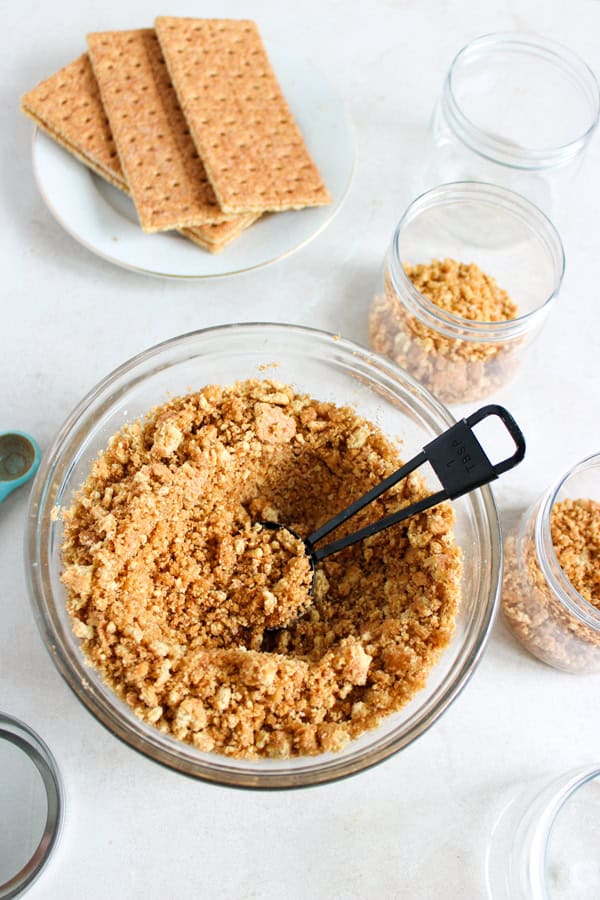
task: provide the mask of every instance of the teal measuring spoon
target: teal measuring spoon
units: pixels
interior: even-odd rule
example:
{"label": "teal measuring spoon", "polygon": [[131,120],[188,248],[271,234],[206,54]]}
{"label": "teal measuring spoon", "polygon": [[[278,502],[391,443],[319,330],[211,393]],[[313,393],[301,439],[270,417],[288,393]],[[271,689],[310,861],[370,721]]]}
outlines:
{"label": "teal measuring spoon", "polygon": [[0,432],[0,503],[4,501],[11,493],[32,478],[39,466],[41,454],[38,444],[34,439],[25,433],[16,431],[17,432]]}

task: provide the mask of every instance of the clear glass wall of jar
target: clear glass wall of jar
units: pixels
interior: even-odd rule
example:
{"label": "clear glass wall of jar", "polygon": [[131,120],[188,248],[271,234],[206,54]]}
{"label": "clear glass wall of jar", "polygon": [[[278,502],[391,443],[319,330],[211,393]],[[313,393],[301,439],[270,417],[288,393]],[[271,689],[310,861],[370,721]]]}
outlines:
{"label": "clear glass wall of jar", "polygon": [[596,763],[566,772],[552,779],[540,778],[514,789],[509,801],[497,817],[489,839],[485,863],[488,900],[589,900],[600,896],[600,858],[597,851],[597,837],[600,824],[600,765]]}
{"label": "clear glass wall of jar", "polygon": [[[529,201],[499,186],[472,182],[441,185],[417,198],[406,210],[393,235],[369,314],[369,336],[371,348],[387,356],[409,372],[446,403],[471,402],[491,395],[514,377],[532,339],[538,334],[560,289],[564,268],[564,254],[559,234],[547,217]],[[516,316],[498,322],[463,317],[441,308],[417,289],[406,271],[417,264],[452,265],[456,262],[475,265],[495,280],[517,306]]]}
{"label": "clear glass wall of jar", "polygon": [[[567,671],[584,673],[600,671],[600,573],[598,562],[600,499],[600,454],[596,454],[577,464],[526,513],[505,544],[505,562],[502,606],[505,619],[516,637],[528,651],[553,667]],[[589,557],[589,570],[579,572],[586,582],[588,598],[578,591],[559,562],[553,536],[553,513],[559,509],[563,515],[565,505],[574,501],[578,504],[585,503],[588,513],[577,520],[574,511],[564,521],[569,531],[568,538],[579,560]]]}
{"label": "clear glass wall of jar", "polygon": [[558,43],[536,35],[513,33],[484,35],[467,44],[456,56],[448,72],[432,121],[432,150],[427,181],[428,185],[460,180],[481,180],[502,185],[527,197],[554,220],[559,222],[568,203],[571,185],[600,116],[600,89],[593,72],[575,53]]}

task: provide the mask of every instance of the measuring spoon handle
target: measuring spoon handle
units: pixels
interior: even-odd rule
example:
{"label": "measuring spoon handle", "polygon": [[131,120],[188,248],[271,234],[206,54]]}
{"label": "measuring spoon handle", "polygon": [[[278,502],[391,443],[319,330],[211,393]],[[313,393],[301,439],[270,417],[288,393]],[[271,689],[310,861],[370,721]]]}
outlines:
{"label": "measuring spoon handle", "polygon": [[[458,422],[425,446],[415,457],[309,535],[306,544],[313,558],[317,562],[345,548],[446,500],[455,499],[494,480],[501,474],[516,466],[525,456],[525,439],[515,420],[505,408],[495,403],[485,406]],[[443,489],[415,503],[366,526],[358,531],[318,548],[315,544],[421,465],[428,461],[438,477]],[[490,416],[497,416],[505,426],[515,445],[515,451],[511,456],[496,464],[492,464],[473,431],[473,426]]]}

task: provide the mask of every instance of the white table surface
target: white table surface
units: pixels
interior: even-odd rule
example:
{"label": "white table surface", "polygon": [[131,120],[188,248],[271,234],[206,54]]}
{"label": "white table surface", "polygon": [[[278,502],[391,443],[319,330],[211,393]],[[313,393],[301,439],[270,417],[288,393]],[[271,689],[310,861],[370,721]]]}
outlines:
{"label": "white table surface", "polygon": [[[600,74],[600,3],[593,0],[487,0],[480,2],[429,0],[334,0],[192,3],[185,0],[154,10],[142,0],[42,4],[33,0],[8,1],[2,6],[5,44],[0,65],[2,270],[3,274],[0,428],[30,431],[45,449],[78,399],[115,366],[147,346],[182,332],[223,322],[272,320],[311,324],[366,343],[366,315],[380,263],[394,224],[414,193],[419,171],[418,149],[446,69],[457,49],[479,33],[517,28],[540,32],[571,46]],[[482,662],[468,686],[440,721],[414,744],[375,769],[334,785],[292,792],[243,792],[192,781],[160,767],[118,742],[89,715],[56,672],[36,630],[25,588],[21,553],[28,492],[23,488],[0,507],[1,612],[0,641],[0,708],[32,725],[52,748],[66,781],[68,805],[63,839],[47,870],[29,893],[32,899],[225,897],[230,898],[390,898],[468,900],[485,897],[484,856],[491,825],[507,793],[533,778],[600,761],[600,676],[574,676],[554,671],[524,653],[499,619]],[[147,26],[153,14],[254,17],[269,41],[294,41],[345,96],[357,133],[357,168],[352,189],[341,212],[323,234],[293,256],[262,270],[214,282],[178,283],[143,277],[102,262],[67,235],[46,210],[31,175],[31,123],[18,113],[18,96],[83,51],[85,31]],[[511,522],[573,462],[600,449],[599,402],[600,319],[598,261],[600,257],[600,138],[596,134],[562,229],[568,266],[559,302],[514,384],[496,395],[522,424],[528,438],[528,459],[494,490],[504,524]]]}

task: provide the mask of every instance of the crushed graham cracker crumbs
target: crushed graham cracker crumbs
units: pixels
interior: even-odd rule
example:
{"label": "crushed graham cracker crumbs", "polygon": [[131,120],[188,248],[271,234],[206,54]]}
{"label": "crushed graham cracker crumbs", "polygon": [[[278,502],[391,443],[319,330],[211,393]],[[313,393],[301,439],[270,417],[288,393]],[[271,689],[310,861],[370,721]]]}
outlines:
{"label": "crushed graham cracker crumbs", "polygon": [[[383,294],[375,297],[369,316],[369,333],[371,346],[409,371],[445,402],[461,402],[481,399],[507,382],[516,368],[517,342],[497,342],[469,341],[445,336],[429,327],[409,313],[395,290],[390,274],[385,272]],[[494,278],[486,274],[474,263],[464,264],[451,259],[433,259],[429,264],[404,265],[406,274],[416,289],[428,300],[444,311],[471,322],[502,322],[517,318],[518,309],[505,290],[499,287]]]}
{"label": "crushed graham cracker crumbs", "polygon": [[[247,758],[296,756],[335,751],[410,701],[451,639],[460,595],[461,555],[454,539],[452,506],[444,503],[325,560],[315,572],[314,593],[307,604],[304,576],[288,567],[301,559],[293,543],[283,547],[282,530],[261,529],[259,522],[281,522],[305,536],[402,464],[395,445],[353,410],[295,393],[290,386],[267,380],[250,380],[227,387],[212,386],[166,402],[113,436],[64,516],[63,576],[73,628],[87,658],[108,685],[145,721],[200,750]],[[421,475],[413,473],[344,526],[352,531],[429,493]]]}
{"label": "crushed graham cracker crumbs", "polygon": [[551,526],[552,542],[561,567],[574,588],[591,604],[600,610],[600,502],[589,499],[568,499],[555,504],[552,511]]}
{"label": "crushed graham cracker crumbs", "polygon": [[[600,629],[591,627],[579,617],[572,614],[556,595],[547,581],[537,559],[532,520],[521,537],[512,534],[506,542],[505,567],[502,604],[505,617],[517,637],[526,648],[539,658],[553,666],[570,671],[600,671]],[[565,499],[554,504],[551,516],[551,534],[553,547],[559,564],[568,580],[585,601],[600,611],[600,502],[589,499]]]}

